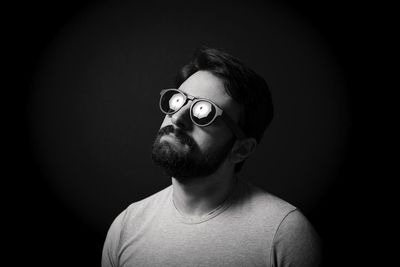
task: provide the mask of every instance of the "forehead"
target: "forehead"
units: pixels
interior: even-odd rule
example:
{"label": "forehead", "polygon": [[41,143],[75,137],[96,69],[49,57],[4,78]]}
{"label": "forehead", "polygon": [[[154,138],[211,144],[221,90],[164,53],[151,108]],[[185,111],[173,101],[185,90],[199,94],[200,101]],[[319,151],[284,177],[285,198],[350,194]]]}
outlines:
{"label": "forehead", "polygon": [[224,87],[223,80],[219,78],[210,72],[206,71],[197,71],[182,83],[179,89],[188,94],[196,97],[203,98],[210,100],[216,104],[220,107],[233,118],[238,120],[241,106],[232,97],[227,94]]}

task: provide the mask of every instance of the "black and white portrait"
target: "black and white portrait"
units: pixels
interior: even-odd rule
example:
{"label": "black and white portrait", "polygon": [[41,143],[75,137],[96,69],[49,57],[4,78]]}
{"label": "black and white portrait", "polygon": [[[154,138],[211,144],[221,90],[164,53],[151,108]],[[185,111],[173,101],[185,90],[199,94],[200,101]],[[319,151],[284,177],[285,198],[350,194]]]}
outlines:
{"label": "black and white portrait", "polygon": [[355,197],[360,182],[354,163],[358,150],[354,142],[353,100],[357,85],[356,58],[357,36],[353,34],[355,7],[345,2],[285,1],[71,1],[30,3],[20,8],[20,19],[14,25],[18,30],[18,61],[22,66],[19,96],[21,107],[20,153],[16,183],[21,201],[12,211],[23,214],[17,225],[25,237],[16,243],[27,247],[21,261],[44,266],[356,266],[360,253],[354,251],[353,233]]}

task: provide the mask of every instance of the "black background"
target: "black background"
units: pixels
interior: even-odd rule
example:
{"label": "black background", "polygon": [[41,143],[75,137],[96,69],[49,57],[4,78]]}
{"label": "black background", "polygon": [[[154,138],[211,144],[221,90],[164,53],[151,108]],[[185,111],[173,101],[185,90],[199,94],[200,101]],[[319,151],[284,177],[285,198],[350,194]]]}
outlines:
{"label": "black background", "polygon": [[[11,202],[16,205],[5,205],[11,208],[5,220],[12,226],[12,240],[9,246],[10,256],[17,266],[26,264],[44,266],[96,266],[100,264],[101,251],[105,236],[104,230],[96,229],[61,200],[57,193],[44,179],[31,148],[29,117],[27,106],[29,100],[32,81],[39,60],[58,31],[80,11],[95,3],[94,1],[63,1],[51,2],[39,1],[34,3],[28,2],[10,8],[13,19],[9,21],[11,32],[11,55],[13,60],[9,68],[15,69],[17,74],[14,80],[17,103],[11,113],[15,115],[11,143],[13,153],[8,157],[14,159],[10,179],[12,187]],[[330,45],[345,76],[351,110],[352,123],[346,155],[334,183],[319,201],[307,214],[324,240],[326,257],[324,266],[354,266],[364,262],[371,263],[368,255],[369,247],[365,242],[365,225],[368,218],[364,215],[366,203],[364,198],[368,193],[365,189],[368,182],[365,171],[360,171],[365,156],[364,141],[359,134],[356,116],[358,105],[356,100],[360,93],[368,90],[364,77],[365,48],[363,41],[363,29],[369,24],[363,13],[363,8],[355,2],[337,1],[284,1],[287,5],[308,19],[319,31],[321,35]]]}

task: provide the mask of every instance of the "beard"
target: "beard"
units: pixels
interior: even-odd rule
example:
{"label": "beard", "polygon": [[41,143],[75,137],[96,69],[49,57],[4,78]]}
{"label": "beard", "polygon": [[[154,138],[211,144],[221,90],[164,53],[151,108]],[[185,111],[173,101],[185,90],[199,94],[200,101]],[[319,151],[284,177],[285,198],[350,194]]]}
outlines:
{"label": "beard", "polygon": [[[210,175],[218,169],[229,153],[236,139],[233,137],[222,147],[215,151],[207,153],[208,152],[202,152],[200,148],[194,140],[179,128],[174,129],[174,128],[171,124],[160,129],[154,142],[152,148],[152,160],[158,165],[163,168],[164,172],[167,176],[172,176],[181,182],[186,182],[201,177]],[[182,147],[187,146],[188,149],[179,148],[167,141],[161,141],[162,137],[171,133],[175,133],[175,137]]]}

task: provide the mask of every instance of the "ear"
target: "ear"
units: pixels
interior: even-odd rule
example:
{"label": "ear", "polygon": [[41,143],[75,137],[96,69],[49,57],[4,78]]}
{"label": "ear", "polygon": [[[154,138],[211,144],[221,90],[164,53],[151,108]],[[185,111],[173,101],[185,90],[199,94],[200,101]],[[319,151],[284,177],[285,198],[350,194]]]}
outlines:
{"label": "ear", "polygon": [[257,144],[257,142],[255,138],[245,138],[247,139],[237,140],[236,141],[231,151],[230,158],[231,162],[235,164],[240,162],[244,160],[248,157],[255,151]]}

